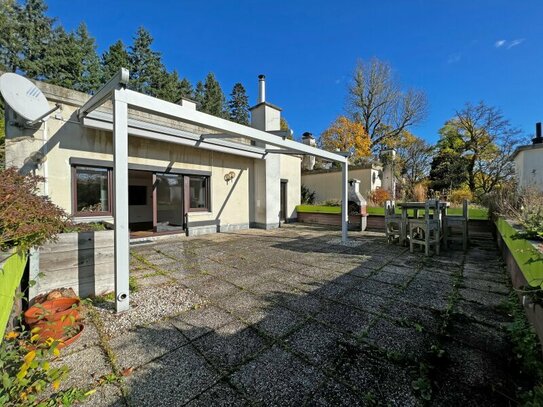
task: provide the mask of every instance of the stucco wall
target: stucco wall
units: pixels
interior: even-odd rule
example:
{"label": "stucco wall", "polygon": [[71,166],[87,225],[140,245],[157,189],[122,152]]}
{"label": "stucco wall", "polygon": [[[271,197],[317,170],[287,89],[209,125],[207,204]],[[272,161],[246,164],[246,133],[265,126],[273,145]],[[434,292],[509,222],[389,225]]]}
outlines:
{"label": "stucco wall", "polygon": [[[25,171],[33,170],[47,179],[42,189],[43,193],[49,195],[53,201],[71,214],[72,208],[71,158],[80,158],[109,161],[113,161],[113,142],[111,132],[83,127],[76,116],[77,109],[87,100],[88,95],[37,82],[51,104],[57,102],[61,103],[62,109],[53,114],[47,122],[34,129],[23,129],[7,125],[6,148],[7,163],[21,168]],[[129,136],[129,164],[135,164],[182,170],[195,170],[211,172],[211,212],[189,212],[189,222],[213,222],[222,227],[230,225],[247,227],[256,217],[259,208],[256,189],[265,189],[265,173],[254,169],[260,167],[265,171],[264,161],[250,158],[132,136]],[[295,206],[299,202],[300,168],[299,159],[295,157],[281,158],[281,178],[289,178],[289,213],[293,215]],[[146,113],[129,111],[141,119],[151,119],[154,123],[166,125],[200,134],[213,132],[211,130],[161,117],[155,118]],[[138,222],[148,221],[148,206],[144,208],[130,208],[131,221]],[[37,167],[26,160],[31,153],[39,150],[46,154],[46,161]],[[236,174],[232,181],[226,182],[223,176],[232,171]],[[256,177],[256,185],[251,185],[250,179]],[[8,116],[14,114],[7,108]],[[108,111],[107,105],[100,110]]]}
{"label": "stucco wall", "polygon": [[287,185],[287,210],[286,217],[289,219],[296,218],[296,206],[300,204],[301,192],[301,157],[294,156],[280,155],[280,178],[283,179],[288,180]]}
{"label": "stucco wall", "polygon": [[[316,202],[321,202],[327,200],[340,200],[342,188],[341,182],[342,176],[341,170],[338,171],[328,172],[302,173],[301,182],[305,186],[316,193]],[[348,170],[348,177],[360,180],[360,191],[364,198],[368,197],[369,192],[381,186],[381,182],[378,169],[364,168],[354,168]]]}
{"label": "stucco wall", "polygon": [[526,187],[530,186],[538,188],[539,190],[543,190],[543,144],[536,144],[538,145],[527,146],[519,150],[514,160],[518,182],[520,187]]}

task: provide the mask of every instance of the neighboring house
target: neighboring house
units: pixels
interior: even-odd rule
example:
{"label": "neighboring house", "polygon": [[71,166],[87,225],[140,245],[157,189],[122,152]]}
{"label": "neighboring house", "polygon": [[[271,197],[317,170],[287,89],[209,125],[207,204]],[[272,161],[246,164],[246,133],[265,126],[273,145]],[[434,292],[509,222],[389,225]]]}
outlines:
{"label": "neighboring house", "polygon": [[534,187],[542,191],[543,191],[543,138],[541,130],[541,123],[536,123],[536,137],[532,140],[532,144],[530,145],[519,146],[514,152],[512,157],[515,164],[516,175],[519,187]]}
{"label": "neighboring house", "polygon": [[[328,200],[340,200],[342,187],[342,172],[341,168],[331,168],[327,169],[316,169],[312,170],[302,169],[301,183],[311,191],[315,191],[315,196],[316,202],[322,202]],[[349,179],[356,179],[360,181],[360,192],[366,201],[370,192],[383,186],[383,167],[378,164],[369,164],[361,166],[349,166]]]}
{"label": "neighboring house", "polygon": [[[195,234],[244,229],[251,227],[272,228],[279,226],[280,222],[296,219],[296,205],[300,204],[301,170],[301,155],[269,154],[265,144],[227,134],[221,134],[209,126],[172,119],[129,108],[128,119],[128,183],[129,224],[131,231],[164,232],[182,232],[191,235]],[[60,108],[45,122],[30,128],[20,125],[17,114],[6,105],[6,165],[19,167],[24,172],[33,172],[46,178],[41,191],[80,222],[101,221],[113,221],[114,196],[112,191],[114,156],[112,104],[108,102],[88,115],[81,115],[79,109],[91,98],[87,94],[36,81],[35,85],[43,92],[51,104],[59,104]],[[251,109],[252,119],[251,127],[271,133],[284,140],[287,134],[280,131],[281,110],[265,101],[265,81],[261,75],[259,103]],[[179,103],[183,108],[196,109],[194,102],[183,98]]]}

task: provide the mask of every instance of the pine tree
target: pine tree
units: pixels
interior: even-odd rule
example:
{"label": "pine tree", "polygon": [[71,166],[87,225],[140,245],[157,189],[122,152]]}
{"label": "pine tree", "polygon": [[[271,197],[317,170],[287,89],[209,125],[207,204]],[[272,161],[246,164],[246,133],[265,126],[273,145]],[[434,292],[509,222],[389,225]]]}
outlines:
{"label": "pine tree", "polygon": [[181,90],[181,82],[178,74],[175,69],[172,73],[168,73],[166,69],[163,67],[161,74],[157,83],[156,84],[157,87],[155,95],[158,98],[172,102],[178,102],[182,95]]}
{"label": "pine tree", "polygon": [[87,93],[93,93],[100,87],[103,82],[103,76],[99,58],[96,52],[95,38],[91,37],[85,25],[82,22],[75,32],[67,33],[60,27],[54,30],[54,43],[52,52],[45,58],[43,71],[45,75],[44,79],[50,83]]}
{"label": "pine tree", "polygon": [[233,88],[228,104],[229,110],[229,118],[233,121],[245,125],[249,125],[249,108],[248,97],[245,89],[241,83],[236,83]]}
{"label": "pine tree", "polygon": [[227,117],[227,113],[225,107],[225,97],[223,93],[219,83],[216,79],[213,73],[210,72],[207,76],[204,85],[204,92],[202,106],[201,110],[207,113],[220,117]]}
{"label": "pine tree", "polygon": [[86,93],[93,93],[98,90],[103,82],[103,73],[99,57],[96,51],[96,45],[95,40],[89,33],[85,24],[82,22],[74,33],[75,41],[79,48],[79,54],[81,58],[81,69],[78,80],[77,79],[75,89]]}
{"label": "pine tree", "polygon": [[204,84],[200,81],[198,81],[194,92],[194,100],[197,104],[198,105],[198,109],[203,111],[204,97],[205,89]]}
{"label": "pine tree", "polygon": [[151,45],[153,41],[151,34],[144,28],[140,27],[137,32],[133,44],[129,50],[131,78],[130,85],[134,90],[153,96],[159,93],[160,84],[164,79],[164,68],[161,61],[161,54],[151,49]]}
{"label": "pine tree", "polygon": [[43,0],[27,0],[25,4],[17,10],[17,33],[15,37],[19,40],[14,43],[14,52],[17,52],[17,56],[13,61],[12,70],[21,69],[27,77],[42,79],[43,63],[47,56],[52,51],[53,29],[54,19],[50,18],[46,16],[47,6]]}
{"label": "pine tree", "polygon": [[104,80],[107,81],[119,72],[120,68],[130,69],[130,60],[128,52],[124,44],[121,40],[119,40],[110,46],[108,50],[104,52],[101,59],[102,61]]}
{"label": "pine tree", "polygon": [[0,70],[14,72],[20,67],[20,56],[22,52],[22,46],[21,37],[19,34],[20,29],[19,14],[21,13],[21,9],[15,0],[5,0],[0,2]]}
{"label": "pine tree", "polygon": [[193,99],[194,97],[194,93],[192,85],[188,79],[187,78],[183,78],[180,83],[180,89],[181,97],[184,97],[189,99]]}

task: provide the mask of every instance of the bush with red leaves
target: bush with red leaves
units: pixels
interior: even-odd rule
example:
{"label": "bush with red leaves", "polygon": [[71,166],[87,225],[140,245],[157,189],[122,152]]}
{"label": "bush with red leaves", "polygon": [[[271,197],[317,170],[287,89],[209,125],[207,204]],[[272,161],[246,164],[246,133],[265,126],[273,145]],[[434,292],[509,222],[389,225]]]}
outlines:
{"label": "bush with red leaves", "polygon": [[54,240],[57,234],[61,232],[67,224],[68,220],[66,212],[51,202],[49,198],[38,194],[38,187],[43,178],[35,175],[20,175],[16,168],[9,168],[0,172],[0,250],[14,249],[18,251],[25,251],[32,247],[39,246],[48,241]]}

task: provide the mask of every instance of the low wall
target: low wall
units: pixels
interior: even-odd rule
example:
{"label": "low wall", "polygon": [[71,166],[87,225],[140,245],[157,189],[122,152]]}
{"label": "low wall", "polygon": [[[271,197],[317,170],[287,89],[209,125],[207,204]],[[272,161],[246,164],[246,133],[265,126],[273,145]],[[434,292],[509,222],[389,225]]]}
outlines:
{"label": "low wall", "polygon": [[[341,219],[340,214],[308,213],[298,213],[298,222],[328,225],[341,226]],[[380,232],[384,232],[385,228],[384,223],[384,216],[378,215],[368,215],[366,218],[367,222],[367,226],[366,230]],[[490,222],[486,220],[469,220],[469,232],[476,233],[484,232],[488,233],[492,231],[492,227]],[[359,229],[360,225],[360,216],[349,216],[349,224],[352,225],[352,229]]]}
{"label": "low wall", "polygon": [[[308,212],[298,212],[297,221],[301,223],[319,224],[323,225],[340,226],[341,228],[341,214],[314,213]],[[361,226],[362,216],[360,215],[349,215],[349,230],[360,230]]]}
{"label": "low wall", "polygon": [[37,283],[29,289],[29,301],[39,294],[48,292],[54,289],[64,287],[71,287],[81,297],[100,295],[114,290],[114,230],[60,234],[56,242],[47,244],[31,252],[30,261],[30,279]]}
{"label": "low wall", "polygon": [[[499,218],[495,223],[495,234],[498,246],[500,250],[511,278],[512,285],[516,289],[529,286],[537,287],[542,285],[543,267],[543,250],[537,248],[534,243],[518,237],[519,229],[515,228],[503,218]],[[519,300],[523,304],[528,319],[534,328],[538,336],[540,342],[543,346],[543,309],[541,305],[532,303],[523,299],[523,294],[518,292]]]}

